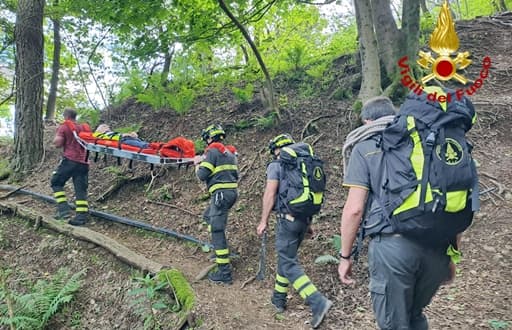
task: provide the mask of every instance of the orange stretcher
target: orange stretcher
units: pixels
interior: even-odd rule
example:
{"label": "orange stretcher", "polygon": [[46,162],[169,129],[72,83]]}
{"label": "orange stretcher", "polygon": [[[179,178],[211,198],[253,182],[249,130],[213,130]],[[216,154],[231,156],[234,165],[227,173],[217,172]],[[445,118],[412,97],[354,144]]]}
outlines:
{"label": "orange stretcher", "polygon": [[195,155],[195,151],[194,142],[183,137],[177,137],[167,142],[153,142],[149,143],[149,147],[144,149],[125,144],[115,140],[101,139],[94,137],[92,132],[87,132],[83,131],[78,133],[73,131],[75,138],[85,149],[89,151],[111,155],[116,157],[145,162],[152,164],[178,166],[191,164]]}

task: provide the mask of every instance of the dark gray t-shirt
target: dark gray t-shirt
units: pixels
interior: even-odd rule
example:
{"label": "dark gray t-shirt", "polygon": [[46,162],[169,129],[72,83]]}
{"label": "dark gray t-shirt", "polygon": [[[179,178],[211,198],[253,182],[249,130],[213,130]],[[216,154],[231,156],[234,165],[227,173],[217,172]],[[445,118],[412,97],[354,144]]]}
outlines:
{"label": "dark gray t-shirt", "polygon": [[[369,191],[366,210],[364,218],[365,220],[365,227],[371,227],[382,220],[381,208],[376,198],[380,192],[380,188],[382,185],[383,175],[383,157],[382,150],[378,147],[376,138],[371,138],[357,143],[353,149],[350,156],[348,167],[345,172],[343,185],[347,187],[359,187]],[[383,232],[391,232],[390,228],[386,225]],[[382,224],[374,229],[383,228]],[[368,233],[372,233],[370,230]]]}
{"label": "dark gray t-shirt", "polygon": [[280,174],[280,169],[281,167],[279,163],[275,161],[268,164],[266,173],[267,179],[268,180],[278,180],[279,182]]}

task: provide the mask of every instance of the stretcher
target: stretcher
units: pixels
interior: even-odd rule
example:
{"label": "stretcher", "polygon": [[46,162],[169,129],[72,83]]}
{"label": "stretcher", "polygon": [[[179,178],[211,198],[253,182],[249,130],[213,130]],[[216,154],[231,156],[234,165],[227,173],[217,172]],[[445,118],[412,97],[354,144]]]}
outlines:
{"label": "stretcher", "polygon": [[178,167],[192,165],[195,154],[194,142],[182,137],[175,138],[166,143],[160,142],[150,142],[148,148],[140,148],[121,143],[119,141],[104,139],[99,139],[90,132],[79,132],[73,131],[74,136],[78,143],[84,147],[88,152],[96,152],[96,155],[101,154],[109,155],[119,158],[130,159],[130,168],[133,160],[149,163],[153,168],[153,165],[170,166]]}

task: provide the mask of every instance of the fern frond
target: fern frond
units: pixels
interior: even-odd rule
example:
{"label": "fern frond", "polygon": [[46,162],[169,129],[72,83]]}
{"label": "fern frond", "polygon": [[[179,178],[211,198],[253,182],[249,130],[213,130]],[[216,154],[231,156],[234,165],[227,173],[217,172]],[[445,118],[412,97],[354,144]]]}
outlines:
{"label": "fern frond", "polygon": [[[42,325],[46,324],[49,319],[58,311],[58,309],[62,304],[70,302],[73,298],[74,294],[80,287],[82,283],[82,278],[86,273],[85,269],[77,273],[76,273],[65,283],[60,280],[65,277],[59,278],[59,284],[64,284],[59,290],[55,290],[55,294],[50,301],[48,310],[46,310],[41,319],[41,323]],[[54,288],[57,289],[57,287]]]}
{"label": "fern frond", "polygon": [[339,262],[339,260],[331,255],[324,255],[317,257],[314,262],[316,263],[314,264],[338,264]]}

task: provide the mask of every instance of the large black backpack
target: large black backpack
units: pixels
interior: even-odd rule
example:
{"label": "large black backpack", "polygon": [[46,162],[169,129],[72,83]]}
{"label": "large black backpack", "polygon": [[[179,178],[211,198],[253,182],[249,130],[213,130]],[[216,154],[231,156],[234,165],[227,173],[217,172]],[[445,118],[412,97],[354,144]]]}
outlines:
{"label": "large black backpack", "polygon": [[472,126],[476,117],[475,110],[469,99],[463,97],[460,101],[452,94],[451,101],[443,105],[436,101],[428,101],[424,92],[423,95],[412,94],[407,97],[394,121],[382,133],[382,144],[384,164],[384,176],[381,193],[378,200],[384,210],[384,217],[391,225],[394,231],[430,244],[452,242],[455,236],[465,230],[472,222],[473,214],[478,208],[478,180],[475,163],[471,155],[472,147],[466,139],[465,134]]}
{"label": "large black backpack", "polygon": [[326,182],[326,177],[322,160],[315,156],[312,147],[308,144],[300,142],[281,148],[278,161],[281,167],[280,174],[279,189],[277,201],[277,208],[279,212],[293,215],[298,218],[307,218],[319,212],[323,201],[323,194],[325,190]]}

